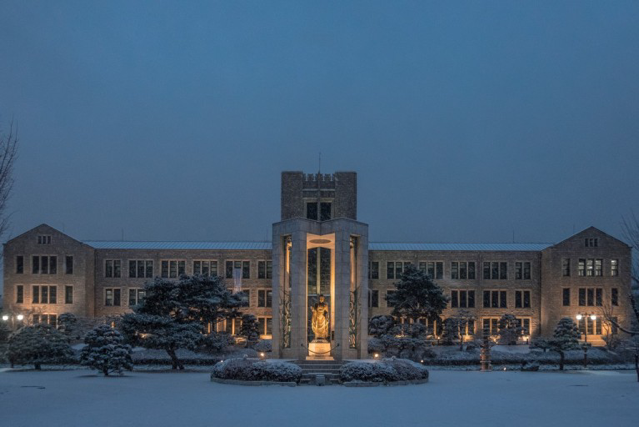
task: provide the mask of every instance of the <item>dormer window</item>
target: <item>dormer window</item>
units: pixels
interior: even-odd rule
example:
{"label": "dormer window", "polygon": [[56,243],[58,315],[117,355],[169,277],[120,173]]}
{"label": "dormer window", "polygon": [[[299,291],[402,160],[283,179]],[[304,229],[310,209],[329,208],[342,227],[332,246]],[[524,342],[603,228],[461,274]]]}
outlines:
{"label": "dormer window", "polygon": [[37,238],[37,244],[51,244],[51,235],[38,235]]}
{"label": "dormer window", "polygon": [[585,246],[588,247],[598,247],[598,238],[585,238]]}

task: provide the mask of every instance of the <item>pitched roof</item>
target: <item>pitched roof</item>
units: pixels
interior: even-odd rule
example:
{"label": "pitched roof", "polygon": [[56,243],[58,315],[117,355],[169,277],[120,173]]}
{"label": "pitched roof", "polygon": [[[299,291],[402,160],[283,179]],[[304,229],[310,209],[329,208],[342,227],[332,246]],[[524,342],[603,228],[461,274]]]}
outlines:
{"label": "pitched roof", "polygon": [[151,250],[270,250],[272,246],[270,242],[253,242],[197,241],[100,241],[91,240],[82,242],[96,249],[112,249]]}
{"label": "pitched roof", "polygon": [[375,243],[371,242],[369,245],[369,250],[386,251],[401,250],[430,251],[540,251],[552,245],[544,243]]}

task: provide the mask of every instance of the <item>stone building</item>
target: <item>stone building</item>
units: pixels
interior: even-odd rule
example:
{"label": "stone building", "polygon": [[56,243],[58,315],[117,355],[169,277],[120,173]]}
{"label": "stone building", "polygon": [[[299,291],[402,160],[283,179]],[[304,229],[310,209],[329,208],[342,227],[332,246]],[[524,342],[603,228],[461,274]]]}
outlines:
{"label": "stone building", "polygon": [[[144,282],[158,276],[174,280],[182,274],[220,275],[230,287],[239,287],[248,294],[248,306],[242,309],[257,316],[262,337],[273,339],[274,356],[292,358],[316,357],[354,358],[367,356],[367,326],[369,317],[391,313],[386,297],[408,263],[426,271],[451,299],[443,319],[465,309],[477,319],[467,330],[469,336],[486,327],[496,334],[500,317],[507,312],[516,316],[526,331],[522,340],[551,334],[560,317],[576,317],[587,341],[602,345],[605,335],[614,332],[601,315],[606,309],[624,325],[630,322],[631,247],[592,226],[556,244],[498,244],[368,243],[368,225],[357,221],[357,174],[349,171],[332,174],[305,174],[301,172],[282,172],[281,220],[273,225],[273,242],[183,242],[79,241],[43,223],[4,244],[4,312],[13,321],[21,314],[25,323],[56,323],[59,315],[67,311],[81,317],[107,319],[127,312],[144,297]],[[220,323],[214,327],[234,333],[239,330],[239,320]],[[441,321],[429,325],[436,339],[442,333]]]}

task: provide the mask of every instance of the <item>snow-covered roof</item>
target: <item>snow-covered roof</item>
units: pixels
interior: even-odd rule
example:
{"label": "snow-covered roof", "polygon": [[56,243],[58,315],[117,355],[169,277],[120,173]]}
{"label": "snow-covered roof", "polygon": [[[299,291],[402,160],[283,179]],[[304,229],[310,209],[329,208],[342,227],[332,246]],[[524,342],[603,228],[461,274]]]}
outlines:
{"label": "snow-covered roof", "polygon": [[369,245],[369,250],[386,251],[400,251],[404,250],[421,251],[540,251],[552,245],[543,243],[375,243],[371,242]]}
{"label": "snow-covered roof", "polygon": [[84,241],[82,242],[96,249],[118,249],[141,250],[270,250],[272,247],[271,242],[228,242],[224,241],[220,242],[211,241]]}
{"label": "snow-covered roof", "polygon": [[[90,240],[82,242],[92,247],[98,249],[129,250],[272,250],[272,242],[237,242],[181,241],[94,241]],[[552,245],[551,244],[535,243],[416,243],[379,243],[371,242],[368,250],[379,251],[540,251]]]}

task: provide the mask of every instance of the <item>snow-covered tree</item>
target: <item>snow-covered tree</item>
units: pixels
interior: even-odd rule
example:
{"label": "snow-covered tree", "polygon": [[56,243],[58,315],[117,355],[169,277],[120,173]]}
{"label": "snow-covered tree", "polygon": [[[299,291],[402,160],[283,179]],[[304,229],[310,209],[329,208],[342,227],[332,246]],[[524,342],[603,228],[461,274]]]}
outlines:
{"label": "snow-covered tree", "polygon": [[579,343],[579,339],[581,335],[575,322],[570,318],[561,318],[556,327],[552,338],[548,339],[537,339],[533,344],[533,346],[542,349],[556,352],[560,355],[559,369],[563,371],[565,362],[565,352],[569,350],[576,350],[580,348]]}
{"label": "snow-covered tree", "polygon": [[378,315],[372,317],[369,321],[369,334],[377,338],[379,338],[389,333],[389,332],[393,327],[395,322],[392,316],[384,315]]}
{"label": "snow-covered tree", "polygon": [[81,364],[97,370],[107,377],[111,373],[116,373],[121,374],[123,370],[132,370],[133,366],[131,355],[132,351],[130,346],[124,343],[124,338],[117,330],[112,328],[107,325],[101,325],[87,333],[84,341],[86,345],[82,350],[80,359]]}
{"label": "snow-covered tree", "polygon": [[388,303],[393,306],[392,316],[412,319],[414,323],[418,323],[419,319],[424,318],[434,322],[439,318],[443,311],[447,306],[448,299],[445,295],[441,287],[431,280],[431,278],[423,271],[418,269],[412,265],[408,265],[403,272],[399,281],[394,284],[397,289],[393,292],[388,294],[387,299]]}
{"label": "snow-covered tree", "polygon": [[58,329],[66,335],[70,337],[74,336],[78,328],[78,319],[74,314],[70,313],[63,313],[58,316]]}
{"label": "snow-covered tree", "polygon": [[26,326],[11,334],[8,340],[7,357],[12,365],[17,364],[22,365],[33,364],[36,370],[40,370],[42,364],[49,363],[61,363],[70,359],[73,355],[68,338],[54,327],[44,324],[37,324],[32,326]]}
{"label": "snow-covered tree", "polygon": [[4,344],[7,340],[11,333],[11,331],[8,326],[6,322],[2,321],[0,321],[0,344]]}
{"label": "snow-covered tree", "polygon": [[443,322],[443,339],[448,344],[452,344],[455,339],[459,339],[460,351],[463,350],[464,341],[466,335],[473,335],[474,333],[473,329],[475,320],[475,316],[467,310],[459,309],[455,315],[448,318]]}
{"label": "snow-covered tree", "polygon": [[504,345],[513,345],[517,344],[518,339],[522,336],[524,329],[521,325],[519,320],[515,316],[511,314],[504,314],[499,321],[499,344]]}
{"label": "snow-covered tree", "polygon": [[240,329],[239,336],[246,338],[246,347],[250,347],[250,345],[256,343],[259,339],[259,335],[258,321],[255,315],[249,314],[244,314],[241,319],[241,325]]}
{"label": "snow-covered tree", "polygon": [[220,277],[196,276],[182,276],[177,282],[159,278],[145,284],[146,299],[133,308],[134,313],[122,316],[121,328],[127,338],[132,344],[154,349],[164,349],[172,360],[173,369],[185,369],[177,356],[177,349],[195,349],[202,343],[205,324],[209,323],[215,325],[220,318],[229,318],[237,315],[237,310],[242,304],[242,296],[230,293]]}

